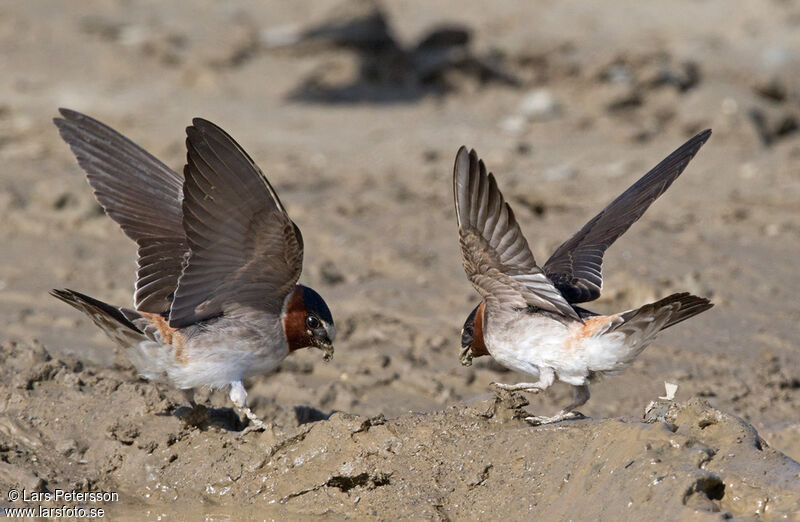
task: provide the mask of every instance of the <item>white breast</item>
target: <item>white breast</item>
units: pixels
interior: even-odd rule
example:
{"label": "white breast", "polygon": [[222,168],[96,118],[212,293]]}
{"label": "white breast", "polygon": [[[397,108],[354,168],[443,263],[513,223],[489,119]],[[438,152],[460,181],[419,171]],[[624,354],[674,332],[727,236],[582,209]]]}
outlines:
{"label": "white breast", "polygon": [[146,340],[128,350],[129,358],[141,375],[149,380],[165,382],[182,389],[204,386],[220,388],[249,376],[268,373],[276,369],[288,354],[288,347],[278,322],[262,321],[248,321],[246,317],[233,321],[222,320],[192,332],[187,330],[183,360],[176,360],[175,347]]}
{"label": "white breast", "polygon": [[559,380],[576,385],[585,384],[590,373],[620,372],[631,360],[625,356],[630,352],[623,335],[616,333],[581,338],[582,324],[577,322],[566,325],[549,317],[521,312],[515,314],[503,312],[489,317],[485,329],[484,340],[490,354],[500,363],[510,369],[538,377],[541,368],[548,367],[554,370]]}
{"label": "white breast", "polygon": [[544,366],[554,367],[553,356],[560,352],[569,331],[564,325],[551,319],[523,312],[515,313],[488,314],[484,335],[484,341],[491,356],[507,368],[538,377],[540,368]]}

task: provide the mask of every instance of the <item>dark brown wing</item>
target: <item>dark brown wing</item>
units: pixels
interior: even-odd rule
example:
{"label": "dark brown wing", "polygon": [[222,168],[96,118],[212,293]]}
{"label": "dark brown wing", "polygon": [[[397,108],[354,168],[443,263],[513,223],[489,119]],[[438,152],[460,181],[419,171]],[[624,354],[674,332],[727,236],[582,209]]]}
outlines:
{"label": "dark brown wing", "polygon": [[138,265],[135,299],[136,310],[153,313],[164,313],[169,311],[172,296],[183,268],[184,255],[188,250],[183,229],[181,207],[183,178],[137,145],[109,127],[83,114],[63,108],[59,110],[63,118],[53,119],[61,136],[70,147],[87,176],[96,198],[107,214],[120,225],[126,235],[138,244]]}
{"label": "dark brown wing", "polygon": [[711,130],[706,130],[695,136],[671,154],[641,178],[585,225],[573,236],[559,247],[543,266],[544,271],[570,303],[578,303],[590,301],[599,297],[602,286],[602,264],[604,251],[636,221],[640,218],[650,205],[667,190],[672,183],[683,171],[694,156],[711,135]]}
{"label": "dark brown wing", "polygon": [[302,267],[303,245],[300,231],[289,218],[277,195],[262,172],[238,144],[220,128],[205,120],[196,118],[187,130],[187,164],[185,168],[183,223],[190,249],[188,263],[180,280],[170,313],[170,327],[180,327],[225,313],[233,313],[252,308],[280,313],[285,298],[298,280]]}
{"label": "dark brown wing", "polygon": [[534,307],[578,319],[576,313],[537,265],[511,209],[500,192],[492,174],[487,174],[485,166],[474,151],[468,151],[462,146],[457,155],[454,171],[454,195],[464,267],[468,278],[479,293],[486,299],[496,299],[499,304],[514,308]]}

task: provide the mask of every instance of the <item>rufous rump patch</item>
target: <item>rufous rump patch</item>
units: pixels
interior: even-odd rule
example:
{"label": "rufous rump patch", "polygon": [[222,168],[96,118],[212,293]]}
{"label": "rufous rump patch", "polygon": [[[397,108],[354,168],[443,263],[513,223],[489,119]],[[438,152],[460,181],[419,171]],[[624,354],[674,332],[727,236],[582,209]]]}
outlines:
{"label": "rufous rump patch", "polygon": [[163,344],[174,346],[174,356],[177,361],[184,364],[188,362],[188,354],[186,353],[184,339],[181,333],[176,329],[169,326],[168,320],[158,314],[139,312],[140,315],[151,323],[157,330],[161,337]]}
{"label": "rufous rump patch", "polygon": [[581,331],[580,337],[583,338],[589,337],[594,335],[601,329],[618,316],[616,315],[609,316],[600,316],[592,317],[584,321]]}
{"label": "rufous rump patch", "polygon": [[161,337],[164,344],[171,345],[175,329],[169,326],[167,319],[158,314],[151,313],[139,312],[139,315],[146,319],[151,325],[155,326]]}
{"label": "rufous rump patch", "polygon": [[174,355],[176,360],[180,363],[184,364],[188,363],[188,354],[185,349],[184,339],[180,332],[175,332],[175,335],[173,335],[173,343],[172,343],[175,348]]}
{"label": "rufous rump patch", "polygon": [[294,291],[289,298],[284,315],[283,320],[284,333],[286,338],[289,352],[314,345],[313,341],[307,330],[305,323],[307,313],[305,308],[305,304],[303,298],[303,286],[297,285]]}
{"label": "rufous rump patch", "polygon": [[484,314],[486,301],[482,301],[477,310],[473,322],[473,340],[471,346],[471,352],[474,357],[490,355],[485,345],[483,332],[484,328]]}
{"label": "rufous rump patch", "polygon": [[618,316],[618,314],[606,316],[602,315],[589,318],[584,321],[581,325],[577,327],[574,333],[569,337],[568,344],[568,348],[575,348],[577,343],[579,343],[585,339],[594,336]]}

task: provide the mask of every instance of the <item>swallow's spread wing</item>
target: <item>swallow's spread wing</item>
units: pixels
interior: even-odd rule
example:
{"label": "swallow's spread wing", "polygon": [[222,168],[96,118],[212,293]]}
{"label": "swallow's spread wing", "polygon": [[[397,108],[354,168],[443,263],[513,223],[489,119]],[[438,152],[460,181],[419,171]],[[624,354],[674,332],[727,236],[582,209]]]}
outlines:
{"label": "swallow's spread wing", "polygon": [[62,138],[67,142],[87,176],[96,198],[107,214],[118,223],[126,234],[138,244],[138,265],[135,298],[136,310],[153,313],[164,313],[168,311],[183,267],[184,254],[188,251],[183,228],[181,203],[183,186],[183,178],[137,145],[109,127],[83,114],[66,109],[59,109],[63,118],[53,119]]}
{"label": "swallow's spread wing", "polygon": [[544,271],[570,303],[578,303],[590,301],[599,297],[602,284],[602,262],[604,253],[609,246],[626,231],[671,184],[682,172],[711,134],[711,130],[706,130],[692,138],[666,158],[629,188],[586,224],[573,236],[559,247],[543,266]]}
{"label": "swallow's spread wing", "polygon": [[285,298],[298,280],[302,267],[303,245],[300,231],[288,216],[277,195],[262,172],[238,144],[224,131],[208,121],[196,118],[187,130],[187,164],[185,168],[183,223],[190,249],[188,263],[180,279],[170,314],[170,327],[180,327],[227,312],[243,311],[252,308],[280,313]]}
{"label": "swallow's spread wing", "polygon": [[458,152],[454,170],[454,195],[459,228],[459,235],[466,274],[478,292],[486,299],[496,299],[499,304],[515,308],[534,307],[577,319],[577,314],[535,262],[534,258],[509,206],[504,200],[492,174],[487,174],[485,166],[474,151],[468,152],[463,146]]}

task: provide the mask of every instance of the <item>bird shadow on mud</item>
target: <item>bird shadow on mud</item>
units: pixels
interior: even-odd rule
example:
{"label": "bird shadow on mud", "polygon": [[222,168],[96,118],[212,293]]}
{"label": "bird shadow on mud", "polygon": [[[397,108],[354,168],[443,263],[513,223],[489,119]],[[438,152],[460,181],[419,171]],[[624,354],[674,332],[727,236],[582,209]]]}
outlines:
{"label": "bird shadow on mud", "polygon": [[[496,51],[478,53],[472,49],[472,30],[461,24],[445,23],[433,28],[410,44],[405,44],[398,39],[382,6],[376,0],[346,0],[323,20],[306,28],[287,31],[280,28],[274,29],[275,37],[266,36],[267,47],[287,49],[304,54],[323,54],[328,58],[288,94],[289,100],[309,103],[406,103],[415,101],[428,95],[444,95],[470,82],[483,86],[490,83],[519,86],[521,81],[505,68],[503,55]],[[343,66],[341,58],[345,56],[352,59],[348,64]]]}
{"label": "bird shadow on mud", "polygon": [[[212,408],[199,404],[193,407],[185,405],[181,406],[170,412],[165,412],[160,415],[172,415],[179,419],[188,427],[194,427],[204,431],[210,428],[215,428],[230,432],[240,432],[249,426],[249,422],[243,421],[234,409],[229,407]],[[319,421],[328,420],[337,410],[326,412],[310,406],[300,405],[293,408],[294,416],[298,426]]]}
{"label": "bird shadow on mud", "polygon": [[201,404],[199,404],[193,407],[184,405],[177,408],[171,412],[166,412],[161,415],[172,415],[182,421],[186,426],[195,427],[203,431],[213,427],[226,431],[233,432],[240,432],[247,427],[247,423],[243,422],[235,410],[229,407],[215,408],[209,408]]}
{"label": "bird shadow on mud", "polygon": [[294,406],[294,412],[298,425],[301,425],[329,419],[332,415],[339,410],[333,410],[327,413],[324,412],[316,408],[309,406],[304,406]]}

